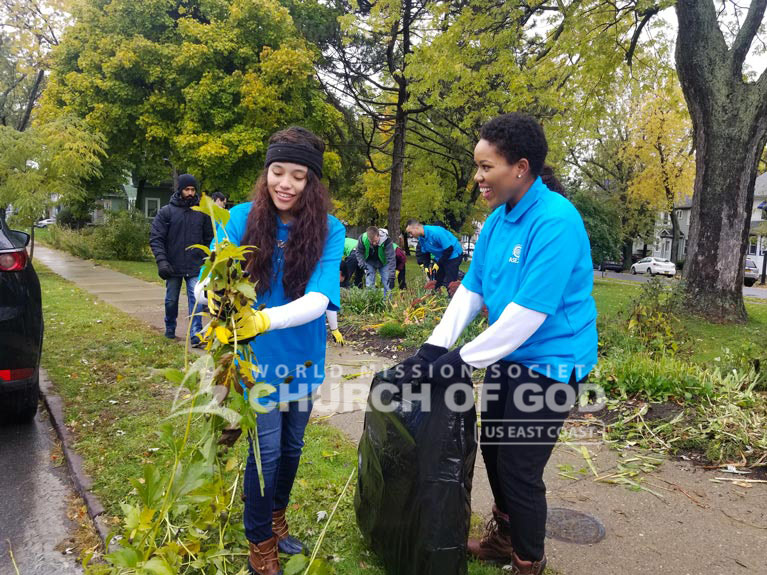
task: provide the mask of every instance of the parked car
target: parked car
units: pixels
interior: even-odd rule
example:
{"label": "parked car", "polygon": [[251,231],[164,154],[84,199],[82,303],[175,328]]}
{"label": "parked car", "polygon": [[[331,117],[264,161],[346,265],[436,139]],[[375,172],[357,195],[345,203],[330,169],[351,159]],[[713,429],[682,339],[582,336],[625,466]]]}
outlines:
{"label": "parked car", "polygon": [[594,264],[594,269],[597,269],[599,271],[610,271],[621,272],[623,269],[623,262],[615,260],[606,260]]}
{"label": "parked car", "polygon": [[4,219],[0,218],[0,423],[11,421],[25,421],[31,419],[37,411],[39,392],[39,369],[43,332],[43,321],[39,280],[26,249],[31,237],[26,233],[9,229]]}
{"label": "parked car", "polygon": [[632,274],[643,273],[648,273],[653,276],[659,274],[660,274],[672,277],[676,274],[676,267],[674,263],[665,258],[649,257],[645,257],[632,265],[630,270]]}
{"label": "parked car", "polygon": [[745,264],[744,279],[744,284],[748,287],[753,286],[759,278],[759,271],[756,264],[752,259],[746,258]]}
{"label": "parked car", "polygon": [[54,225],[56,222],[56,218],[46,218],[48,219],[44,219],[40,220],[33,225],[38,228],[46,228],[50,225]]}

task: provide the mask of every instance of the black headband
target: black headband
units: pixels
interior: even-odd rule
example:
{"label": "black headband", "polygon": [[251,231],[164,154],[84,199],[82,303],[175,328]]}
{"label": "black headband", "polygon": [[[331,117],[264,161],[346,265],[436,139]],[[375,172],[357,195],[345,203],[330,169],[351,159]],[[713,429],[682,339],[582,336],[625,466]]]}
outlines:
{"label": "black headband", "polygon": [[323,157],[323,153],[316,149],[300,145],[289,143],[271,144],[267,149],[265,165],[266,169],[271,164],[275,162],[285,162],[294,163],[306,166],[310,169],[320,178],[322,177]]}

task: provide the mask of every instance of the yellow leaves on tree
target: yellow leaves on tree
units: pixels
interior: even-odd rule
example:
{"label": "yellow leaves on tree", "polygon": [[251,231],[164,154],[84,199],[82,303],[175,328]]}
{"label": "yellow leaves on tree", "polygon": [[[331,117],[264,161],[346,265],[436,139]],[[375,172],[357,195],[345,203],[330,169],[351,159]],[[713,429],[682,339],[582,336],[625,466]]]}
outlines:
{"label": "yellow leaves on tree", "polygon": [[692,148],[692,126],[679,85],[674,77],[658,84],[650,95],[639,100],[630,117],[631,139],[624,150],[625,159],[635,166],[634,176],[629,185],[629,195],[646,202],[660,210],[670,211],[675,203],[692,196],[695,172],[695,158]]}

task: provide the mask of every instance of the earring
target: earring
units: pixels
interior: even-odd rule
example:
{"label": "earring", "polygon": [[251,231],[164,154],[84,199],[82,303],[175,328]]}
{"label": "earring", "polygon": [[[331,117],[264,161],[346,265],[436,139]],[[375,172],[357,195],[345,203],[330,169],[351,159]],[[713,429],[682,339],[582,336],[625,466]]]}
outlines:
{"label": "earring", "polygon": [[521,178],[521,174],[517,174],[517,176],[516,176],[518,179]]}

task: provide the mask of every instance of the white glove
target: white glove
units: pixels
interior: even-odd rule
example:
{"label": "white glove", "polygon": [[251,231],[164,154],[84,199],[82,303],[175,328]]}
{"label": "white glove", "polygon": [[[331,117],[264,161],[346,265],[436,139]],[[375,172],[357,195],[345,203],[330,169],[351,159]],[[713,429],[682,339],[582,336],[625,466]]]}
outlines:
{"label": "white glove", "polygon": [[209,277],[202,281],[198,281],[193,290],[196,302],[199,305],[207,305],[207,299],[205,294],[207,286],[210,280]]}

